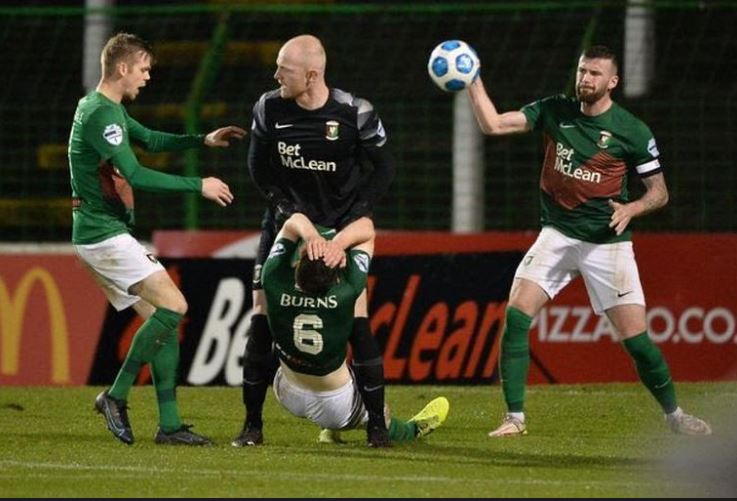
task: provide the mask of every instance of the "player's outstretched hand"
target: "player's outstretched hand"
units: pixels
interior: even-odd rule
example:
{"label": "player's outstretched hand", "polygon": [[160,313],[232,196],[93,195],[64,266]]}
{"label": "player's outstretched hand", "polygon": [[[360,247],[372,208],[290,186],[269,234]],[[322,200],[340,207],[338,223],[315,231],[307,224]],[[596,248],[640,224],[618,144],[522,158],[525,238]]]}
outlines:
{"label": "player's outstretched hand", "polygon": [[219,179],[214,177],[210,177],[202,179],[202,196],[219,204],[219,205],[224,207],[228,205],[233,201],[234,197],[229,188],[228,185]]}
{"label": "player's outstretched hand", "polygon": [[248,133],[243,129],[236,126],[227,126],[215,130],[207,134],[204,141],[205,145],[211,147],[229,147],[229,139],[242,139]]}

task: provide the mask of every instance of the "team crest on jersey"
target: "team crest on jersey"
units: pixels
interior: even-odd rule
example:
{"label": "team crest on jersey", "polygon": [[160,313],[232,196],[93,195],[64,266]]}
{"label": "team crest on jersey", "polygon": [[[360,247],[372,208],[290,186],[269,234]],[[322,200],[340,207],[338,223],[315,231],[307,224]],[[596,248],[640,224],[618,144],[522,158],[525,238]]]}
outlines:
{"label": "team crest on jersey", "polygon": [[651,138],[648,142],[647,149],[650,154],[654,157],[658,157],[659,156],[659,152],[655,142],[655,138]]}
{"label": "team crest on jersey", "polygon": [[600,131],[600,136],[598,142],[596,143],[599,148],[604,149],[608,148],[609,144],[609,140],[610,141],[612,137],[612,133],[608,131]]}
{"label": "team crest on jersey", "polygon": [[326,134],[325,136],[327,140],[333,141],[339,139],[339,122],[337,121],[331,120],[326,122]]}
{"label": "team crest on jersey", "polygon": [[114,146],[118,146],[122,143],[123,135],[123,131],[121,127],[117,124],[113,123],[106,126],[103,132],[103,136],[107,142]]}
{"label": "team crest on jersey", "polygon": [[252,283],[257,286],[260,285],[262,268],[263,268],[263,265],[259,264],[254,266],[253,274]]}
{"label": "team crest on jersey", "polygon": [[273,246],[269,254],[269,258],[281,255],[285,253],[286,250],[285,246],[280,242],[276,242]]}
{"label": "team crest on jersey", "polygon": [[360,271],[364,273],[368,273],[369,266],[370,260],[369,256],[365,254],[357,254],[352,258]]}

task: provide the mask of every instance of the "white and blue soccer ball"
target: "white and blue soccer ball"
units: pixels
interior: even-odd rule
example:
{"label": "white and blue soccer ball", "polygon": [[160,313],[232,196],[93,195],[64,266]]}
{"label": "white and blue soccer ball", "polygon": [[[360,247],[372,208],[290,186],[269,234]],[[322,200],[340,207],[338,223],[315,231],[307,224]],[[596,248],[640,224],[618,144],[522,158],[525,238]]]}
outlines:
{"label": "white and blue soccer ball", "polygon": [[453,92],[462,90],[472,83],[479,74],[480,62],[476,53],[466,42],[459,40],[448,40],[442,42],[435,47],[430,56],[428,63],[428,72],[434,83],[444,91]]}

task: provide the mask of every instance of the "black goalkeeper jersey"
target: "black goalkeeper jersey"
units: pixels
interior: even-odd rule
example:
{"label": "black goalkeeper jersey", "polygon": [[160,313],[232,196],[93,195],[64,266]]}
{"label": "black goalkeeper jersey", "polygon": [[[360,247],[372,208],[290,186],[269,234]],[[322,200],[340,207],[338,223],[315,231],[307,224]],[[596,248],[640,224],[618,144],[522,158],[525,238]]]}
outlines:
{"label": "black goalkeeper jersey", "polygon": [[[304,213],[313,223],[330,227],[339,226],[341,221],[360,202],[369,207],[386,191],[393,175],[393,166],[375,160],[389,158],[381,152],[387,140],[383,124],[370,102],[338,89],[330,89],[329,98],[323,107],[313,110],[302,109],[294,100],[280,98],[279,89],[263,94],[253,108],[252,134],[249,155],[249,168],[254,181],[271,205],[287,200],[298,211]],[[371,160],[374,165],[374,172],[363,172],[364,158]]]}

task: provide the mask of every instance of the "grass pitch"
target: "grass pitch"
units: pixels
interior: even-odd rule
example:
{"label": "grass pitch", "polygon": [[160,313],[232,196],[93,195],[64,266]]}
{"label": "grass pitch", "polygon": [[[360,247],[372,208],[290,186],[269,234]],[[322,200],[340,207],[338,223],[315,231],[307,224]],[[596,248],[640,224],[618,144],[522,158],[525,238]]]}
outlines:
{"label": "grass pitch", "polygon": [[384,450],[368,449],[363,431],[346,432],[347,445],[317,444],[318,428],[282,409],[269,392],[265,409],[265,446],[243,449],[232,448],[228,442],[239,432],[243,416],[239,388],[179,388],[179,399],[185,423],[195,423],[195,430],[216,440],[216,447],[192,448],[155,445],[156,411],[152,387],[134,387],[129,404],[136,445],[126,446],[114,439],[93,409],[93,400],[100,388],[0,388],[0,497],[531,497],[600,497],[733,496],[737,491],[735,417],[737,413],[737,386],[733,383],[678,384],[677,389],[682,407],[710,421],[715,431],[712,437],[687,437],[670,434],[647,391],[638,384],[534,386],[528,389],[528,436],[493,440],[486,436],[504,413],[499,387],[388,386],[387,399],[395,416],[409,418],[436,396],[445,395],[452,403],[447,424],[421,441]]}

